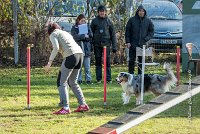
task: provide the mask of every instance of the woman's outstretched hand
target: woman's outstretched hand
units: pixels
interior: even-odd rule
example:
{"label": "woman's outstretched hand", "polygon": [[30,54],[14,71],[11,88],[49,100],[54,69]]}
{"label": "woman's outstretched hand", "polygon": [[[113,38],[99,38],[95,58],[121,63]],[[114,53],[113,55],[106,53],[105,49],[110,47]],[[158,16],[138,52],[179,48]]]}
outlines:
{"label": "woman's outstretched hand", "polygon": [[51,63],[49,61],[48,63],[44,68],[46,73],[48,73],[49,70],[51,66]]}

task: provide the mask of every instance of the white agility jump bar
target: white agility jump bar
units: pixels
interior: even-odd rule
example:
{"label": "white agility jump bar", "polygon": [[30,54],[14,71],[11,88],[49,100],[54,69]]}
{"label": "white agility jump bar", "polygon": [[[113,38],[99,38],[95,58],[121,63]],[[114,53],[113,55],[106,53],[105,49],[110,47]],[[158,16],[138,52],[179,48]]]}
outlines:
{"label": "white agility jump bar", "polygon": [[116,129],[116,133],[119,134],[129,129],[134,126],[135,126],[148,119],[155,116],[156,115],[172,107],[189,98],[192,96],[193,96],[199,93],[200,91],[200,86],[199,86],[195,88],[190,91],[187,92],[173,99],[172,100],[165,103],[156,108],[155,109],[148,112],[142,115],[134,120],[129,122],[124,125],[121,126]]}

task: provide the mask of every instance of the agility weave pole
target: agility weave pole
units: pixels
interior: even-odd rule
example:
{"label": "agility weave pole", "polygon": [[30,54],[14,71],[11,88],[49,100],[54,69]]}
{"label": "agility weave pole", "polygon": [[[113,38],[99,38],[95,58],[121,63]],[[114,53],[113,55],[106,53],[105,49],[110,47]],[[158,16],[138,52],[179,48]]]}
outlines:
{"label": "agility weave pole", "polygon": [[193,81],[191,90],[188,90],[189,85],[181,85],[175,88],[174,91],[168,92],[165,93],[144,104],[129,111],[126,114],[119,117],[87,133],[90,134],[118,134],[123,132],[141,123],[146,120],[151,118],[168,109],[193,96],[199,93],[200,93],[200,76],[195,80]]}
{"label": "agility weave pole", "polygon": [[106,100],[107,98],[107,86],[106,88],[107,84],[107,80],[106,77],[107,79],[107,74],[106,69],[107,71],[106,67],[107,69],[106,60],[106,56],[107,58],[106,53],[107,53],[106,50],[107,49],[105,45],[103,48],[104,62],[104,106],[108,105],[107,104]]}
{"label": "agility weave pole", "polygon": [[144,96],[143,98],[144,94],[144,79],[145,65],[145,47],[147,46],[143,45],[142,54],[142,74],[141,87],[141,98],[140,96],[141,100],[140,98],[140,104],[143,104],[143,100]]}
{"label": "agility weave pole", "polygon": [[27,107],[30,111],[30,47],[28,44],[27,51]]}
{"label": "agility weave pole", "polygon": [[180,46],[177,46],[176,53],[176,60],[177,58],[176,63],[176,68],[177,82],[177,87],[179,85],[180,79],[180,59],[181,53]]}
{"label": "agility weave pole", "polygon": [[30,50],[32,46],[33,48],[34,44],[28,44],[27,49],[27,109],[30,110],[30,60],[31,56],[30,55]]}

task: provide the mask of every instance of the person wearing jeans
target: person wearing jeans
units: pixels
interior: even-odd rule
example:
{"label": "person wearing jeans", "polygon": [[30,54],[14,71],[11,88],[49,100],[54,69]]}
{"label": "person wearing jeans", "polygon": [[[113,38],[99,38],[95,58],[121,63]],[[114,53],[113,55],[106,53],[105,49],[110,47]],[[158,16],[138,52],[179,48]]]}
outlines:
{"label": "person wearing jeans", "polygon": [[58,52],[60,52],[61,53],[63,57],[63,61],[58,75],[57,81],[57,85],[59,93],[60,99],[60,103],[59,103],[63,108],[58,111],[57,111],[52,114],[70,114],[69,101],[68,84],[72,90],[78,100],[79,106],[74,112],[77,112],[88,111],[89,109],[88,105],[87,105],[82,91],[80,87],[77,83],[76,79],[78,75],[80,69],[82,65],[83,59],[83,53],[79,45],[75,42],[73,38],[68,32],[61,30],[60,29],[59,25],[56,23],[50,23],[48,26],[48,31],[49,37],[53,47],[48,63],[45,67],[45,70],[47,73],[50,68],[52,63]]}
{"label": "person wearing jeans", "polygon": [[[84,55],[83,63],[85,75],[85,79],[87,84],[91,84],[92,77],[91,76],[90,65],[91,53],[92,47],[90,43],[90,42],[92,38],[92,34],[89,26],[88,25],[84,25],[88,27],[88,31],[84,31],[87,33],[84,34],[80,33],[79,30],[79,26],[83,24],[86,24],[85,17],[83,14],[81,14],[77,17],[76,22],[74,26],[72,26],[71,33],[74,39],[81,48],[82,48]],[[82,69],[81,67],[78,77],[78,83],[81,84],[82,82]]]}
{"label": "person wearing jeans", "polygon": [[[83,63],[84,69],[85,79],[87,84],[92,84],[91,81],[92,80],[90,66],[91,57],[85,56],[84,55]],[[81,84],[82,82],[82,70],[81,68],[78,76],[78,83]]]}

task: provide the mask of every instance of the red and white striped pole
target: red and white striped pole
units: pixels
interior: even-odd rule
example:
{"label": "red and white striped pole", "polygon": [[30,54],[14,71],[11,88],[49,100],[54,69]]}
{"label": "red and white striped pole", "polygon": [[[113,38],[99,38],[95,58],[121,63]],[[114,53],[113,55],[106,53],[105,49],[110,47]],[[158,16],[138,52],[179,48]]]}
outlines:
{"label": "red and white striped pole", "polygon": [[30,111],[30,48],[32,44],[28,44],[27,51],[27,107]]}
{"label": "red and white striped pole", "polygon": [[104,53],[103,51],[104,57],[104,106],[108,105],[107,104],[106,102],[107,94],[106,87],[107,81],[106,77],[107,77],[106,69],[107,71],[106,67],[107,69],[106,64],[106,46],[104,46],[103,49]]}
{"label": "red and white striped pole", "polygon": [[180,46],[177,46],[177,58],[176,69],[177,81],[178,79],[177,84],[177,86],[179,86],[180,78],[180,54],[181,56],[180,50]]}

